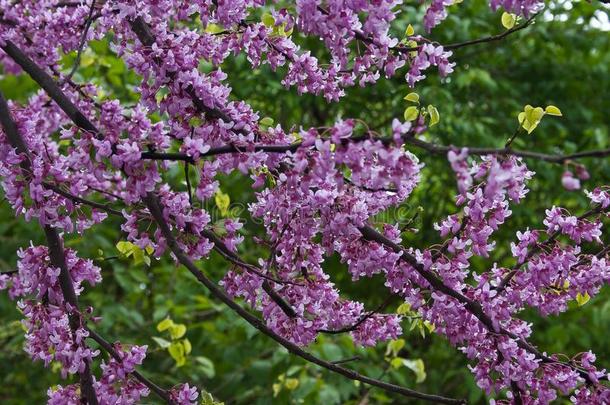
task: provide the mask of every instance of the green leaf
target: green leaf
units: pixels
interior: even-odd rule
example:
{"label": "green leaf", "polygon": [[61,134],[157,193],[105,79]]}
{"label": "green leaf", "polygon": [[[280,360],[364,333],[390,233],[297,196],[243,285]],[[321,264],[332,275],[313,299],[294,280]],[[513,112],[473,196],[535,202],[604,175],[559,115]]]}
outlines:
{"label": "green leaf", "polygon": [[274,18],[271,14],[267,13],[265,13],[264,15],[263,13],[261,20],[264,25],[268,28],[272,28],[275,24],[275,22]]}
{"label": "green leaf", "polygon": [[269,117],[265,117],[261,119],[260,122],[261,125],[267,127],[271,127],[274,123],[274,122],[273,118]]}
{"label": "green leaf", "polygon": [[501,22],[502,24],[506,29],[510,29],[514,27],[516,22],[517,16],[514,14],[504,12],[501,17]]}
{"label": "green leaf", "polygon": [[415,120],[418,116],[419,112],[418,108],[414,106],[409,106],[411,107],[406,108],[404,112],[404,117],[405,121],[411,121]]}
{"label": "green leaf", "polygon": [[168,351],[171,357],[176,361],[176,366],[180,367],[187,363],[186,362],[185,351],[182,342],[172,342],[168,348]]}
{"label": "green leaf", "polygon": [[405,302],[398,307],[396,313],[399,315],[404,315],[410,312],[411,306],[410,304]]}
{"label": "green leaf", "polygon": [[417,93],[413,92],[411,92],[404,97],[404,100],[411,101],[409,102],[419,103],[419,96]]}
{"label": "green leaf", "polygon": [[407,36],[413,36],[415,32],[413,26],[410,24],[409,24],[406,29],[405,34]]}
{"label": "green leaf", "polygon": [[215,195],[215,202],[220,211],[222,216],[226,216],[228,212],[228,209],[230,205],[230,199],[229,195],[224,193],[219,189],[218,190]]}
{"label": "green leaf", "polygon": [[402,359],[402,364],[414,372],[416,376],[416,383],[422,383],[426,378],[425,366],[423,360],[421,359],[410,360],[406,359]]}
{"label": "green leaf", "polygon": [[438,110],[432,105],[428,105],[428,112],[430,115],[430,119],[429,126],[431,127],[437,124],[440,120],[440,116]]}
{"label": "green leaf", "polygon": [[215,368],[214,364],[209,358],[202,356],[198,356],[194,358],[196,359],[195,360],[198,365],[199,370],[208,378],[214,378],[215,374]]}
{"label": "green leaf", "polygon": [[559,108],[553,105],[550,105],[546,107],[545,112],[550,115],[557,116],[562,116],[562,114]]}
{"label": "green leaf", "polygon": [[170,335],[173,340],[176,340],[184,336],[186,332],[186,326],[183,324],[173,324],[169,329]]}
{"label": "green leaf", "polygon": [[161,332],[170,328],[174,325],[173,321],[169,318],[167,318],[157,324],[157,329],[160,333]]}
{"label": "green leaf", "polygon": [[167,349],[171,344],[170,342],[162,338],[153,336],[152,339],[163,349]]}
{"label": "green leaf", "polygon": [[287,378],[284,385],[285,385],[286,388],[291,391],[296,389],[299,385],[299,380],[296,378]]}
{"label": "green leaf", "polygon": [[578,293],[576,296],[576,299],[578,306],[582,306],[586,304],[590,299],[588,292],[583,293],[585,294]]}

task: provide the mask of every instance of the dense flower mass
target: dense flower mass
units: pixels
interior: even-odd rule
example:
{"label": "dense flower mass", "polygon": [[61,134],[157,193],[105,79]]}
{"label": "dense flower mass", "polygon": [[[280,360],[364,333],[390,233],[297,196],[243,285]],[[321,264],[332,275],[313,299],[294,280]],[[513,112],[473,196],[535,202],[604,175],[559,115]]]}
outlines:
{"label": "dense flower mass", "polygon": [[[312,128],[274,126],[249,104],[234,97],[222,63],[242,53],[254,70],[264,65],[279,72],[283,86],[338,102],[350,86],[367,86],[402,70],[410,87],[426,77],[434,65],[442,78],[453,72],[452,51],[420,35],[393,37],[393,25],[401,8],[401,0],[265,2],[261,0],[115,0],[96,3],[22,0],[0,0],[0,62],[5,73],[19,74],[23,70],[44,87],[24,104],[8,102],[0,130],[0,174],[5,197],[17,214],[42,224],[50,245],[21,249],[15,275],[0,275],[0,284],[23,311],[27,353],[35,360],[60,363],[62,375],[86,375],[100,350],[89,347],[93,309],[81,310],[76,301],[86,287],[101,283],[100,268],[60,245],[63,239],[97,225],[113,214],[122,220],[121,230],[132,245],[156,257],[169,253],[209,288],[212,282],[194,268],[192,260],[206,259],[214,249],[232,264],[213,293],[227,303],[239,297],[262,316],[262,323],[243,317],[295,353],[322,333],[349,333],[357,345],[371,346],[401,336],[401,315],[367,311],[362,303],[343,296],[323,266],[333,256],[343,263],[354,281],[379,275],[391,293],[401,298],[428,329],[443,336],[467,356],[478,385],[489,394],[505,394],[512,403],[548,403],[564,395],[579,403],[609,402],[610,392],[600,381],[609,379],[606,371],[594,365],[595,355],[589,351],[571,358],[538,350],[530,342],[532,326],[517,316],[528,307],[550,316],[567,310],[569,301],[597,294],[610,280],[610,260],[603,244],[603,218],[609,214],[610,192],[606,185],[586,192],[593,209],[579,217],[558,206],[547,210],[540,229],[522,229],[508,248],[516,264],[510,269],[492,263],[485,272],[476,272],[472,263],[491,258],[497,246],[493,236],[512,214],[511,206],[524,201],[533,172],[508,149],[482,156],[467,149],[449,149],[447,158],[457,180],[456,210],[434,224],[443,242],[424,249],[403,248],[403,230],[398,223],[377,223],[375,217],[404,205],[420,182],[425,166],[407,147],[432,123],[432,109],[375,131],[356,119],[338,119],[332,126]],[[62,67],[61,58],[98,39],[106,39],[115,55],[139,78],[137,103],[128,107],[94,84],[78,85]],[[116,344],[89,383],[99,404],[134,404],[150,394],[151,387],[135,369],[145,360],[147,347]],[[248,211],[266,230],[257,240],[270,254],[251,265],[239,256],[244,219],[230,218],[215,222],[203,202],[223,198],[219,176],[240,172],[256,192]],[[168,390],[154,389],[167,403],[196,404],[201,392],[186,382]],[[85,386],[74,384],[48,389],[48,404],[81,404]],[[528,17],[542,9],[541,1],[492,1],[490,6]],[[427,32],[446,18],[452,1],[432,0],[422,23]],[[576,165],[576,176],[567,169],[560,180],[566,189],[576,191],[589,176],[584,166]],[[327,52],[323,59],[305,48],[307,37],[321,40]],[[176,165],[185,165],[185,187],[176,185]],[[53,244],[56,230],[66,233]]]}

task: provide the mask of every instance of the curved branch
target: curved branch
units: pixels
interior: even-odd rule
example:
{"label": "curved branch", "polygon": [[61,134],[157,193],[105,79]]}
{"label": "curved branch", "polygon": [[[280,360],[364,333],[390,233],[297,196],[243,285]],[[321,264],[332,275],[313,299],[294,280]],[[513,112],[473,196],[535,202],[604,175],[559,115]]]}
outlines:
{"label": "curved branch", "polygon": [[284,347],[290,352],[310,362],[351,379],[360,381],[407,397],[416,398],[437,403],[452,404],[461,404],[465,401],[440,396],[427,394],[365,376],[360,374],[355,371],[321,359],[305,351],[295,344],[275,333],[264,324],[262,320],[248,312],[230,297],[227,293],[201,272],[188,255],[179,246],[163,216],[161,207],[158,200],[154,194],[149,193],[145,200],[148,208],[167,242],[169,248],[179,262],[190,271],[197,280],[207,287],[210,293],[225,304],[254,327]]}
{"label": "curved branch", "polygon": [[499,326],[495,326],[490,317],[486,314],[481,305],[477,302],[472,300],[461,293],[449,287],[439,278],[434,273],[427,271],[421,263],[401,246],[386,237],[369,226],[359,228],[364,240],[374,241],[391,249],[396,253],[401,254],[400,259],[406,262],[436,290],[455,299],[462,304],[473,315],[492,333],[500,333],[509,337],[515,341],[519,347],[533,354],[544,363],[557,363],[567,367],[571,368],[577,372],[588,382],[592,382],[591,378],[586,371],[570,363],[559,361],[549,357],[545,354],[541,352],[530,343],[511,332]]}
{"label": "curved branch", "polygon": [[[131,374],[139,381],[164,400],[169,404],[172,405],[176,402],[171,400],[168,391],[160,387],[145,377],[135,369]],[[95,331],[87,327],[86,328],[89,333],[89,337],[100,345],[100,347],[110,354],[113,358],[119,362],[122,362],[122,359],[112,344],[107,341]]]}

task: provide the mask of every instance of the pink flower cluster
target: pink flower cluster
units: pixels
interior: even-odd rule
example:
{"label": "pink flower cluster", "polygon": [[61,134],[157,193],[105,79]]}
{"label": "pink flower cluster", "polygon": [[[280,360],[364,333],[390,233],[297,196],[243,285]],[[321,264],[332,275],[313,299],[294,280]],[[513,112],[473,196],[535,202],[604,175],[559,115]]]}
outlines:
{"label": "pink flower cluster", "polygon": [[[291,8],[256,0],[120,0],[101,3],[86,40],[108,38],[116,55],[139,76],[140,102],[129,108],[109,96],[99,102],[97,86],[75,84],[59,71],[60,56],[76,50],[89,10],[85,4],[58,1],[1,0],[0,46],[11,41],[58,81],[61,89],[82,115],[71,119],[43,92],[37,93],[24,105],[10,102],[10,111],[29,153],[17,154],[4,131],[0,131],[0,175],[5,196],[17,214],[68,233],[80,232],[105,220],[107,213],[122,213],[127,240],[159,257],[168,251],[168,241],[145,205],[152,192],[158,200],[162,218],[183,251],[193,259],[206,258],[215,246],[210,233],[215,231],[229,253],[237,254],[243,240],[241,220],[231,217],[215,223],[200,202],[211,199],[219,190],[219,175],[238,172],[250,178],[257,193],[248,211],[264,225],[265,236],[257,241],[269,248],[270,256],[254,265],[234,266],[220,282],[229,295],[240,298],[260,313],[270,330],[298,345],[308,345],[321,333],[348,331],[358,345],[372,345],[401,335],[401,316],[368,312],[362,303],[343,297],[324,268],[325,261],[336,253],[354,281],[379,274],[391,292],[398,295],[432,327],[466,355],[479,386],[489,393],[507,390],[510,401],[518,393],[523,403],[548,403],[565,394],[580,403],[604,403],[610,394],[600,382],[608,372],[593,365],[596,356],[586,352],[564,361],[562,356],[542,354],[528,342],[532,326],[517,316],[528,307],[547,315],[566,311],[569,300],[595,295],[610,279],[610,260],[601,248],[603,217],[610,206],[610,191],[604,186],[587,193],[594,209],[580,218],[557,206],[547,210],[542,229],[519,231],[510,249],[517,263],[511,269],[492,264],[487,272],[475,272],[471,261],[490,258],[496,247],[494,235],[512,214],[510,205],[520,203],[528,192],[526,184],[534,175],[521,159],[505,155],[470,157],[467,149],[449,151],[448,159],[457,179],[456,211],[435,224],[443,243],[419,250],[401,247],[403,229],[394,220],[376,225],[374,217],[403,205],[419,183],[423,164],[403,145],[404,137],[419,135],[425,128],[423,118],[412,124],[393,120],[390,137],[384,138],[347,118],[325,128],[284,128],[260,124],[262,115],[245,102],[234,98],[221,63],[242,52],[254,69],[264,64],[286,72],[281,82],[301,93],[313,93],[330,101],[340,99],[348,86],[371,84],[407,65],[406,81],[413,87],[432,66],[444,77],[454,71],[450,52],[420,36],[408,37],[417,44],[408,51],[389,33],[401,1],[296,0]],[[0,276],[0,287],[19,303],[27,330],[26,350],[35,360],[60,362],[63,375],[78,373],[98,354],[84,343],[89,336],[86,316],[65,302],[59,283],[60,270],[51,265],[47,247],[33,246],[22,251],[15,276]],[[100,380],[93,383],[100,403],[134,404],[150,392],[132,373],[145,357],[146,347],[116,345],[117,357],[102,364]],[[101,281],[99,268],[67,249],[64,256],[76,295],[82,294],[84,281],[93,286]],[[193,169],[193,189],[174,190],[166,174],[177,164],[172,159]],[[491,6],[526,16],[540,10],[539,0],[492,2]],[[48,391],[50,404],[80,403],[78,386],[71,385]],[[428,31],[445,19],[449,2],[434,0],[423,18]],[[178,404],[196,404],[199,394],[196,388],[183,383],[167,393]],[[321,60],[297,44],[296,35],[320,39],[328,51],[328,60]],[[589,174],[577,167],[576,178],[568,171],[561,180],[566,189],[578,189]],[[5,72],[20,70],[4,53],[0,57]],[[284,301],[295,313],[289,314],[274,295]],[[81,325],[70,325],[76,314]],[[252,18],[269,10],[262,20]]]}

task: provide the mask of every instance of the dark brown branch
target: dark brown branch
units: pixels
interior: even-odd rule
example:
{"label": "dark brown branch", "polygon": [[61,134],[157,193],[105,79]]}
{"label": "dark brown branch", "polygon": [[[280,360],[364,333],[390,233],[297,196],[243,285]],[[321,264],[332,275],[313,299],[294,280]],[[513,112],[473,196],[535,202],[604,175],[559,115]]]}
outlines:
{"label": "dark brown branch", "polygon": [[[206,157],[224,154],[237,153],[247,153],[263,151],[273,153],[285,153],[289,151],[294,152],[300,147],[301,143],[293,143],[295,144],[283,145],[256,145],[253,147],[245,146],[241,148],[234,145],[226,145],[214,148],[212,148],[205,153],[201,154],[200,157]],[[194,163],[194,158],[183,153],[170,153],[148,152],[142,152],[142,159],[177,161],[184,161]]]}
{"label": "dark brown branch", "polygon": [[77,50],[77,54],[72,69],[66,77],[66,81],[69,81],[77,70],[80,65],[82,52],[86,43],[88,33],[90,28],[93,21],[93,13],[95,9],[96,3],[97,0],[91,0],[91,3],[88,15],[85,24],[78,49]]}
{"label": "dark brown branch", "polygon": [[426,270],[422,264],[418,262],[416,258],[399,245],[389,239],[369,226],[365,226],[359,229],[365,240],[374,241],[391,249],[395,252],[401,254],[400,259],[404,261],[408,264],[421,276],[428,282],[433,289],[453,298],[459,302],[487,328],[492,333],[500,333],[509,337],[515,341],[519,347],[533,354],[537,357],[544,363],[557,363],[573,369],[579,373],[587,382],[591,382],[591,379],[586,371],[570,363],[562,362],[549,357],[541,352],[528,342],[511,332],[499,326],[496,327],[489,316],[485,313],[482,307],[479,303],[468,298],[461,293],[445,285],[444,282],[433,273]]}
{"label": "dark brown branch", "polygon": [[362,357],[358,356],[354,356],[352,357],[351,357],[334,361],[332,363],[337,365],[340,364],[344,364],[350,362],[356,361],[360,361]]}
{"label": "dark brown branch", "polygon": [[290,352],[310,362],[351,379],[360,381],[404,396],[438,403],[453,404],[461,404],[465,401],[423,393],[371,378],[360,374],[353,370],[345,368],[327,361],[320,359],[286,339],[278,335],[266,326],[263,321],[243,308],[198,269],[189,256],[180,248],[163,216],[159,202],[154,194],[149,194],[145,201],[162,234],[166,240],[169,248],[179,262],[190,271],[197,280],[207,287],[210,293],[225,304],[254,327],[284,347]]}
{"label": "dark brown branch", "polygon": [[[51,77],[39,67],[17,47],[8,40],[7,45],[11,53],[9,54],[47,93],[60,107],[78,127],[91,132],[99,139],[104,138],[100,132],[91,121],[86,118],[63,92]],[[252,271],[262,277],[276,281],[259,271],[255,267],[244,262],[236,255],[228,249],[222,240],[210,231],[203,231],[202,235],[213,241],[215,249],[236,264],[245,269]],[[295,317],[296,315],[294,311],[267,283],[265,291],[269,294],[270,298],[290,317]],[[91,203],[79,197],[73,196],[82,203]],[[101,205],[97,208],[103,209]]]}
{"label": "dark brown branch", "polygon": [[[140,373],[136,369],[130,374],[169,404],[174,404],[174,401],[172,401],[167,391],[154,383],[145,377]],[[90,338],[100,345],[99,346],[112,356],[117,362],[122,362],[122,359],[112,344],[107,341],[100,335],[95,331],[89,328],[87,328]]]}
{"label": "dark brown branch", "polygon": [[44,181],[43,186],[48,189],[72,201],[77,204],[87,205],[93,208],[99,209],[113,215],[123,217],[122,213],[118,210],[112,208],[107,204],[99,203],[79,197],[63,190],[59,187],[53,184]]}
{"label": "dark brown branch", "polygon": [[610,156],[610,148],[606,149],[598,150],[585,151],[572,154],[562,155],[556,155],[527,151],[516,150],[509,148],[485,148],[462,146],[447,146],[426,142],[416,138],[410,137],[404,139],[404,142],[433,154],[445,154],[451,150],[459,150],[465,147],[470,155],[511,155],[531,159],[535,159],[553,163],[564,164],[566,161],[592,157],[603,157]]}
{"label": "dark brown branch", "polygon": [[[61,239],[57,231],[48,224],[43,227],[46,236],[50,259],[52,266],[61,270],[58,279],[64,300],[67,305],[71,307],[68,311],[69,322],[73,337],[76,332],[81,326],[81,320],[78,308],[78,300],[74,288],[73,282],[65,260],[65,255]],[[11,115],[9,107],[4,95],[0,91],[0,121],[9,143],[21,154],[23,154],[28,158],[21,163],[21,167],[29,171],[30,168],[29,151]],[[80,382],[83,398],[89,405],[97,405],[98,403],[94,388],[92,375],[90,369],[90,361],[83,360],[85,364],[84,371],[80,373]]]}
{"label": "dark brown branch", "polygon": [[[610,156],[610,148],[606,149],[594,150],[579,152],[572,154],[548,154],[529,151],[517,150],[509,148],[487,148],[463,146],[448,146],[431,143],[410,136],[402,138],[405,143],[424,150],[432,154],[445,154],[451,150],[459,150],[466,147],[471,155],[510,155],[553,163],[562,164],[567,161],[585,158],[598,158]],[[211,149],[200,156],[205,157],[233,153],[248,153],[262,151],[272,153],[283,153],[296,151],[301,145],[301,143],[294,143],[287,145],[258,145],[248,148],[239,148],[232,145],[227,145]],[[142,159],[195,162],[193,158],[183,153],[173,153],[143,152]],[[361,141],[364,137],[353,137],[348,141]],[[378,140],[385,141],[385,138]]]}
{"label": "dark brown branch", "polygon": [[493,35],[488,37],[476,39],[458,43],[443,45],[444,50],[453,50],[468,46],[484,43],[499,41],[514,33],[524,29],[533,23],[535,19],[539,13],[536,13],[522,24],[516,26],[499,34]]}
{"label": "dark brown branch", "polygon": [[[237,266],[253,272],[258,275],[265,278],[265,280],[262,285],[263,289],[268,295],[280,308],[288,317],[293,318],[298,317],[294,310],[272,287],[269,282],[269,276],[265,275],[262,270],[253,265],[247,263],[235,253],[231,251],[221,239],[214,233],[205,229],[200,233],[208,239],[213,242],[215,250],[228,260]],[[271,281],[275,281],[277,283],[284,283],[283,281],[271,279]]]}
{"label": "dark brown branch", "polygon": [[95,133],[99,132],[96,128],[69,99],[49,75],[45,72],[16,46],[12,41],[7,40],[2,48],[22,69],[30,75],[61,108],[75,124],[83,130]]}

